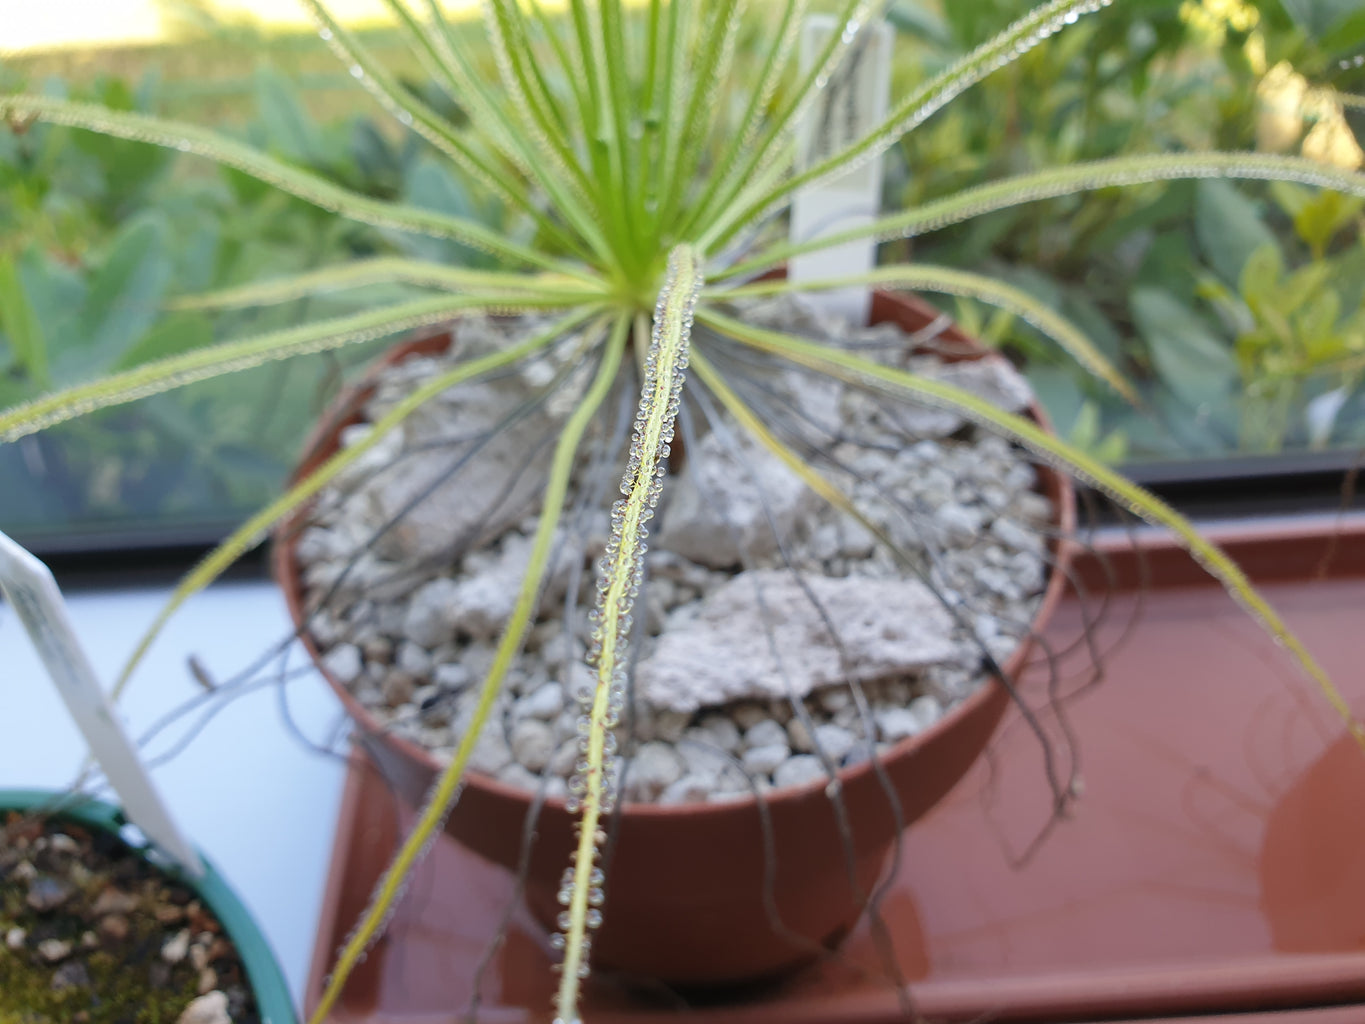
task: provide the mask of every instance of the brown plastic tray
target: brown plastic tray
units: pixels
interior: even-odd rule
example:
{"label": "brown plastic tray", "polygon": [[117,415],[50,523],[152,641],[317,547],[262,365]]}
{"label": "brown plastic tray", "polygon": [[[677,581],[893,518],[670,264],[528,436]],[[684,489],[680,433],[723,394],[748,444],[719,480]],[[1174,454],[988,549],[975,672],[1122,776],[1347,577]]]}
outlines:
{"label": "brown plastic tray", "polygon": [[[1143,539],[1140,558],[1126,540],[1109,538],[1112,588],[1093,556],[1081,560],[1092,614],[1104,589],[1111,594],[1105,620],[1092,634],[1104,655],[1105,678],[1082,692],[1091,659],[1082,647],[1059,655],[1065,724],[1050,710],[1048,674],[1036,670],[1024,682],[1065,771],[1067,729],[1077,739],[1084,793],[1021,864],[1020,857],[1051,817],[1040,743],[1012,710],[984,758],[943,803],[907,833],[896,880],[882,907],[914,1008],[929,1019],[1107,1020],[1217,1013],[1220,1021],[1365,1022],[1365,953],[1365,757],[1281,651],[1184,555],[1162,540]],[[477,966],[486,954],[477,1020],[489,1024],[548,1022],[554,983],[547,936],[512,899],[513,878],[442,837],[419,868],[385,937],[353,978],[331,1019],[339,1024],[448,1024],[469,1019]],[[1360,712],[1365,710],[1365,517],[1326,517],[1219,529],[1215,535],[1247,569]],[[585,1016],[596,1024],[693,1019],[710,1024],[757,1022],[890,1022],[904,1019],[903,1005],[864,923],[831,959],[764,988],[688,997],[594,975]],[[314,1006],[333,953],[354,923],[411,812],[399,806],[368,762],[355,757],[344,798],[306,1003]],[[1059,653],[1081,633],[1081,604],[1072,598],[1060,610],[1046,637]],[[514,906],[505,939],[490,955],[489,945],[508,906]]]}

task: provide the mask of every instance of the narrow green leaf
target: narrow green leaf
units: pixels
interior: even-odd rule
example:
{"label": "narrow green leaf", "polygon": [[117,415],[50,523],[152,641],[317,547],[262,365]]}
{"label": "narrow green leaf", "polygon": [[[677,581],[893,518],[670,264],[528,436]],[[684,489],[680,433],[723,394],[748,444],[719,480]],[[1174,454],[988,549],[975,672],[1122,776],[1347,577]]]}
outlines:
{"label": "narrow green leaf", "polygon": [[708,128],[712,123],[718,88],[733,55],[734,39],[739,27],[739,17],[743,7],[741,0],[718,0],[719,10],[709,12],[710,20],[703,37],[699,63],[692,77],[677,147],[672,155],[672,162],[666,168],[662,195],[664,203],[660,221],[666,226],[673,223],[690,191],[704,152]]}
{"label": "narrow green leaf", "polygon": [[562,301],[540,302],[520,296],[470,295],[447,296],[397,305],[367,313],[321,321],[256,337],[222,344],[139,366],[88,384],[72,387],[0,412],[0,442],[6,442],[104,407],[120,404],[263,363],[381,338],[402,331],[447,320],[464,311],[509,312],[534,308],[555,308],[573,304]]}
{"label": "narrow green leaf", "polygon": [[324,1024],[352,971],[382,929],[408,877],[459,796],[466,766],[515,657],[520,652],[540,595],[554,535],[562,510],[578,446],[586,429],[616,378],[628,333],[629,319],[619,318],[612,332],[593,383],[565,424],[557,442],[530,556],[514,608],[499,642],[468,727],[452,759],[430,790],[416,823],[383,876],[366,911],[341,952],[311,1020],[312,1024]]}
{"label": "narrow green leaf", "polygon": [[283,163],[238,142],[190,124],[136,114],[115,112],[100,106],[29,95],[0,95],[0,119],[29,117],[165,147],[190,152],[239,171],[322,208],[360,222],[457,240],[517,263],[571,273],[573,269],[532,248],[512,242],[501,233],[474,222],[372,199],[338,186],[314,174]]}
{"label": "narrow green leaf", "polygon": [[1119,186],[1180,179],[1223,178],[1295,182],[1365,197],[1365,174],[1333,168],[1298,157],[1230,152],[1206,152],[1133,156],[1094,161],[1019,175],[970,189],[904,211],[884,216],[865,226],[831,234],[804,243],[776,245],[748,259],[709,275],[712,281],[757,275],[798,255],[866,238],[886,240],[919,236],[981,215],[1035,201]]}
{"label": "narrow green leaf", "polygon": [[522,119],[522,134],[532,139],[548,161],[548,173],[539,174],[540,183],[554,199],[558,209],[601,260],[610,266],[616,262],[617,252],[607,241],[599,222],[603,215],[612,216],[615,206],[604,201],[602,184],[584,171],[557,123],[559,116],[548,87],[539,75],[534,57],[529,48],[527,26],[517,0],[491,0],[485,7],[485,22],[503,83]]}
{"label": "narrow green leaf", "polygon": [[919,264],[878,268],[869,273],[834,279],[793,281],[789,280],[766,281],[731,289],[709,289],[707,295],[720,299],[835,289],[855,286],[904,288],[948,294],[976,299],[1015,314],[1055,341],[1087,370],[1106,383],[1132,403],[1138,404],[1138,397],[1123,376],[1072,322],[1023,290],[991,277],[951,268]]}
{"label": "narrow green leaf", "polygon": [[817,99],[819,91],[848,54],[861,29],[885,4],[887,0],[844,0],[835,16],[835,23],[842,29],[830,33],[823,47],[791,95],[772,119],[738,171],[731,174],[730,184],[720,191],[720,199],[710,204],[706,219],[695,222],[705,225],[701,244],[705,252],[717,252],[739,225],[755,222],[738,216],[751,197],[768,195],[791,169],[794,150],[790,143],[798,125]]}
{"label": "narrow green leaf", "polygon": [[732,193],[738,183],[734,174],[741,155],[750,151],[754,145],[766,111],[779,82],[787,68],[801,30],[807,0],[785,0],[782,17],[775,31],[773,44],[769,47],[756,86],[747,90],[749,99],[738,130],[734,132],[709,175],[705,189],[679,230],[681,236],[686,237],[693,232],[698,224],[706,224],[713,213],[713,203],[720,192]]}
{"label": "narrow green leaf", "polygon": [[594,637],[589,657],[596,681],[588,713],[585,759],[589,767],[582,777],[579,839],[572,863],[572,881],[560,984],[555,1002],[559,1020],[579,1021],[580,968],[586,965],[587,916],[601,814],[615,802],[614,777],[606,777],[605,740],[621,710],[624,691],[621,683],[628,660],[629,622],[643,568],[644,540],[662,485],[688,358],[693,312],[702,281],[701,260],[696,250],[680,245],[671,252],[666,283],[658,299],[627,472],[621,481],[621,497],[612,508],[611,542],[600,573]]}
{"label": "narrow green leaf", "polygon": [[725,245],[738,226],[768,216],[785,206],[796,189],[834,178],[868,162],[934,114],[955,96],[993,71],[1019,57],[1082,16],[1106,6],[1110,0],[1050,0],[1029,12],[994,38],[981,45],[895,105],[882,124],[848,147],[785,181],[778,188],[767,193],[748,192],[754,199],[736,204],[739,213],[721,218],[717,226],[702,239],[708,250]]}
{"label": "narrow green leaf", "polygon": [[[458,97],[463,109],[467,110],[476,135],[517,168],[526,177],[552,193],[557,184],[556,176],[546,171],[529,141],[528,126],[507,110],[473,68],[463,46],[434,1],[428,3],[430,26],[421,24],[402,0],[383,0],[418,47],[418,53],[434,79],[445,83],[451,95]],[[589,252],[580,242],[533,204],[527,211],[546,236],[581,256]]]}
{"label": "narrow green leaf", "polygon": [[377,257],[352,261],[284,278],[275,278],[203,294],[176,298],[167,303],[167,308],[184,310],[234,308],[267,305],[295,300],[319,292],[360,287],[377,283],[397,283],[438,288],[454,293],[492,291],[502,294],[524,294],[534,299],[594,302],[603,300],[607,294],[603,287],[589,288],[579,279],[556,274],[521,274],[471,270],[438,263],[389,257]]}
{"label": "narrow green leaf", "polygon": [[411,127],[449,157],[456,165],[512,206],[527,212],[535,212],[535,205],[517,181],[502,174],[471,147],[466,139],[417,97],[399,85],[385,67],[377,61],[352,33],[333,17],[320,0],[301,0],[318,24],[330,46],[349,67],[352,75],[392,114],[406,126]]}

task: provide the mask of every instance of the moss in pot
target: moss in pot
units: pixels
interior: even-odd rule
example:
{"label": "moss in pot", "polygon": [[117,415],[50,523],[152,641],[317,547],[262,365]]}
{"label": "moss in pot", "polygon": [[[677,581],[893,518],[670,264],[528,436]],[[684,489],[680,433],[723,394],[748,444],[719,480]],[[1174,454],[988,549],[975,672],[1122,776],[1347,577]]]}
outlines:
{"label": "moss in pot", "polygon": [[[475,269],[420,261],[374,260],[195,300],[202,306],[259,304],[384,280],[432,290],[433,295],[161,360],[0,413],[0,437],[10,440],[75,415],[261,362],[444,322],[464,312],[554,312],[544,330],[449,366],[392,406],[364,437],[342,449],[236,533],[184,583],[166,614],[356,461],[379,449],[396,426],[455,385],[505,376],[569,337],[570,353],[556,371],[580,390],[538,461],[533,446],[520,452],[540,501],[514,598],[455,751],[337,965],[316,1017],[324,1020],[348,974],[378,934],[415,861],[447,815],[493,816],[498,785],[464,786],[465,773],[529,634],[548,580],[581,445],[618,398],[620,498],[602,518],[596,604],[583,663],[588,669],[582,763],[572,795],[579,833],[570,828],[562,938],[564,957],[556,1014],[565,1024],[578,1019],[579,984],[589,971],[588,937],[601,916],[601,859],[607,811],[620,797],[610,741],[626,702],[640,589],[647,586],[645,544],[678,435],[677,412],[685,394],[710,402],[747,444],[781,462],[832,508],[879,535],[841,481],[741,387],[742,367],[755,361],[828,378],[871,395],[895,419],[916,405],[963,418],[1095,487],[1146,520],[1171,529],[1316,680],[1358,736],[1362,734],[1322,671],[1232,563],[1163,503],[1021,417],[912,366],[734,317],[739,301],[838,285],[941,291],[993,303],[1022,315],[1111,385],[1126,392],[1122,377],[1072,325],[1029,295],[983,276],[921,265],[891,266],[838,282],[753,281],[796,254],[860,237],[909,237],[1029,200],[1124,184],[1216,175],[1298,181],[1365,195],[1365,177],[1293,158],[1204,152],[1125,158],[1026,174],[882,217],[855,231],[791,246],[769,229],[800,187],[836,177],[881,152],[978,79],[1104,5],[1100,0],[1052,0],[893,102],[884,122],[834,152],[797,166],[796,128],[827,81],[857,55],[864,26],[881,6],[870,0],[838,0],[833,32],[804,72],[791,60],[805,5],[796,0],[770,5],[756,52],[737,53],[741,3],[731,0],[624,7],[618,0],[572,0],[566,19],[508,0],[485,4],[484,33],[499,66],[496,87],[480,78],[469,34],[444,22],[434,3],[421,19],[403,0],[387,0],[420,61],[463,105],[468,124],[450,123],[402,85],[316,0],[304,0],[357,79],[521,221],[507,232],[462,218],[361,197],[249,148],[192,126],[29,94],[0,98],[0,113],[18,123],[35,117],[195,152],[362,221],[454,240],[488,254],[497,269]],[[875,756],[854,775],[883,769]],[[518,413],[489,438],[515,430]],[[875,870],[844,858],[854,875]]]}
{"label": "moss in pot", "polygon": [[211,864],[198,880],[154,863],[145,848],[119,834],[126,823],[117,808],[103,802],[43,791],[0,790],[0,1021],[30,1024],[291,1024],[296,1019],[282,975],[266,941],[247,912]]}

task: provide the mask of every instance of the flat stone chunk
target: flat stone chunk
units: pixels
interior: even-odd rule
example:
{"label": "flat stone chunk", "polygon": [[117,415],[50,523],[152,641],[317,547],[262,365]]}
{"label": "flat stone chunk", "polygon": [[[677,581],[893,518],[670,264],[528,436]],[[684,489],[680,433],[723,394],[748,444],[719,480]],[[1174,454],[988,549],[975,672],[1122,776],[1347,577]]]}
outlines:
{"label": "flat stone chunk", "polygon": [[[804,582],[832,623],[838,642],[829,635],[825,620],[798,581],[782,570],[752,570],[740,574],[706,598],[694,620],[661,636],[653,653],[640,664],[638,678],[642,697],[655,708],[684,712],[746,699],[803,696],[820,687],[852,680],[863,682],[909,673],[953,659],[957,653],[951,620],[928,589],[917,581],[806,576]],[[761,591],[774,642],[769,644],[756,594]],[[782,655],[780,667],[773,655],[773,648]]]}
{"label": "flat stone chunk", "polygon": [[[353,500],[364,499],[377,523],[398,519],[377,545],[382,557],[406,563],[436,558],[460,546],[498,536],[531,509],[549,463],[551,446],[538,443],[558,428],[558,421],[538,407],[506,423],[507,414],[536,393],[519,376],[510,375],[454,389],[409,419],[402,428],[403,446],[410,450],[399,472],[382,473]],[[476,452],[459,445],[431,447],[430,439],[453,434],[465,438],[485,438]],[[460,327],[460,350],[463,355],[478,347],[464,344],[474,327],[467,324]]]}
{"label": "flat stone chunk", "polygon": [[673,483],[656,540],[650,546],[679,555],[693,562],[715,568],[739,565],[746,558],[762,558],[776,552],[778,536],[789,537],[803,513],[819,500],[787,465],[765,448],[731,431],[725,437],[715,431],[701,440],[679,477]]}
{"label": "flat stone chunk", "polygon": [[[453,588],[443,592],[443,613],[460,632],[476,638],[491,641],[499,634],[514,610],[532,555],[533,539],[519,534],[511,534],[505,538],[496,554],[482,561],[477,572],[457,579]],[[569,567],[568,551],[561,550],[559,559],[548,565],[542,595],[544,601],[555,601],[562,593]]]}

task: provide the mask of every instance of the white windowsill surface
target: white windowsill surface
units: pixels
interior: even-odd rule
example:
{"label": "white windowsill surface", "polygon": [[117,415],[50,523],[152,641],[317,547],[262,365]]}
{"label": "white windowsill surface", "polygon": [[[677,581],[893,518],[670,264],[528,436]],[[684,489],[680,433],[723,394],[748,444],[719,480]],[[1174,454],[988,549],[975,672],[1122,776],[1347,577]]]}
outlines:
{"label": "white windowsill surface", "polygon": [[[273,683],[234,698],[172,759],[153,774],[172,812],[192,841],[210,858],[249,909],[277,955],[297,1007],[300,1003],[310,961],[344,778],[343,764],[308,750],[287,728],[280,709],[280,686]],[[191,601],[175,616],[133,680],[120,706],[132,736],[138,737],[170,709],[204,692],[187,669],[187,656],[196,655],[215,681],[226,681],[291,632],[282,596],[271,582],[220,583]],[[8,606],[0,607],[0,788],[68,788],[85,758],[85,745]],[[67,595],[74,626],[106,688],[171,591],[168,587],[77,591]],[[340,705],[320,677],[310,670],[287,683],[290,711],[305,735],[320,743],[333,736],[342,716]],[[147,749],[154,755],[184,737],[203,709],[173,725]],[[307,661],[297,644],[288,663],[297,670]]]}

